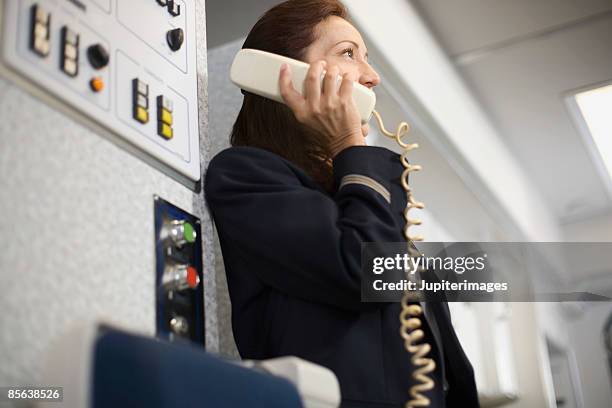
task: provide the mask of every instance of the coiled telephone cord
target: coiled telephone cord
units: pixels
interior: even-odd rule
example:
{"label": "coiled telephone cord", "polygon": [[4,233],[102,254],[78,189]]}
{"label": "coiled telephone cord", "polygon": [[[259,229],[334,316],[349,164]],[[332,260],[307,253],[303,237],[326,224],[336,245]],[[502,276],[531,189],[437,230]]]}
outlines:
{"label": "coiled telephone cord", "polygon": [[[400,323],[400,334],[404,341],[405,348],[411,355],[411,361],[416,368],[412,374],[417,383],[409,388],[410,400],[405,404],[405,408],[420,407],[426,407],[430,405],[430,400],[422,393],[434,388],[435,383],[428,375],[435,370],[435,362],[432,358],[426,357],[431,350],[430,344],[421,341],[425,335],[421,327],[422,323],[420,317],[423,311],[420,305],[410,303],[410,293],[405,289],[401,302]],[[405,142],[401,139],[411,130],[409,124],[403,121],[399,124],[395,133],[390,132],[385,128],[380,114],[374,109],[373,114],[376,119],[379,128],[384,135],[394,139],[403,150],[400,156],[400,160],[404,168],[401,177],[401,184],[406,194],[407,204],[403,214],[405,222],[403,233],[408,245],[408,252],[411,257],[418,251],[412,242],[424,240],[423,236],[409,236],[409,228],[413,225],[421,225],[421,220],[409,218],[409,212],[412,208],[423,209],[425,204],[414,200],[408,181],[409,174],[413,171],[419,171],[423,168],[419,165],[413,165],[408,162],[407,156],[411,150],[418,148],[418,144]]]}

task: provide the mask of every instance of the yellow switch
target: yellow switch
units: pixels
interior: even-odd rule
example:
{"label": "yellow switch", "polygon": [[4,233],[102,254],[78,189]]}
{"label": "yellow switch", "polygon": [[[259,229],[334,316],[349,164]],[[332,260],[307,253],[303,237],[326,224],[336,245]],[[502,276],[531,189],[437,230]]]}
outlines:
{"label": "yellow switch", "polygon": [[173,135],[173,131],[172,127],[163,122],[159,122],[158,125],[158,134],[166,139],[172,139]]}
{"label": "yellow switch", "polygon": [[143,108],[139,106],[136,107],[135,118],[136,120],[144,124],[148,122],[149,118],[149,116],[148,111]]}
{"label": "yellow switch", "polygon": [[160,117],[159,119],[164,123],[171,126],[173,123],[173,119],[172,114],[167,110],[162,108]]}

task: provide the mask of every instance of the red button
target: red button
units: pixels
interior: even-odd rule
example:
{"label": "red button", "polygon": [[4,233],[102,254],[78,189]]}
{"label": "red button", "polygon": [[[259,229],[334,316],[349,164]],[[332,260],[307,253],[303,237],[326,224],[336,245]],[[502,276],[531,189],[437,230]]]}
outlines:
{"label": "red button", "polygon": [[187,283],[191,289],[193,289],[197,287],[199,283],[199,279],[198,276],[197,271],[193,266],[189,266],[187,269],[187,278],[186,276]]}

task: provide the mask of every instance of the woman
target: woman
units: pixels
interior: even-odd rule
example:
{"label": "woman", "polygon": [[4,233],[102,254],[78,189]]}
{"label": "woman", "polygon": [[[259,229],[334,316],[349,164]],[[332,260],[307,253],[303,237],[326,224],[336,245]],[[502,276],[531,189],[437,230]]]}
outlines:
{"label": "woman", "polygon": [[[270,9],[253,27],[243,46],[281,54],[310,64],[304,97],[294,89],[286,65],[279,74],[279,84],[286,106],[246,92],[231,137],[232,147],[220,153],[210,162],[205,181],[205,194],[219,234],[232,304],[233,329],[239,352],[243,358],[260,359],[293,355],[330,368],[338,377],[344,407],[399,407],[409,399],[408,390],[415,382],[411,376],[414,369],[399,333],[399,303],[361,303],[360,260],[362,242],[402,242],[403,211],[407,199],[399,183],[402,167],[396,154],[384,148],[366,146],[367,125],[362,126],[351,96],[353,80],[373,89],[381,79],[368,63],[367,49],[359,32],[348,22],[345,7],[338,0],[290,0]],[[426,393],[432,407],[453,406],[470,407],[478,405],[472,370],[453,331],[446,305],[432,304],[423,323],[427,341],[433,346],[430,356],[436,361],[436,371],[431,374],[436,384],[434,389]],[[326,73],[321,90],[321,75],[325,69]],[[335,80],[339,74],[343,79],[338,85]]]}

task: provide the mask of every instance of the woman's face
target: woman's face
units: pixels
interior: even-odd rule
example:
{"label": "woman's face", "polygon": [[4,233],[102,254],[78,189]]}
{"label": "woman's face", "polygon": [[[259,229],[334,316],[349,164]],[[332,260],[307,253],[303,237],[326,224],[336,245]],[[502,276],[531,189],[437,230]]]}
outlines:
{"label": "woman's face", "polygon": [[[305,61],[311,64],[320,60],[325,60],[328,66],[335,65],[339,66],[340,74],[349,73],[352,79],[371,89],[380,84],[380,78],[375,70],[369,65],[367,48],[361,36],[354,26],[342,18],[335,16],[331,16],[319,24],[316,28],[316,39],[306,50]],[[362,127],[363,136],[367,135],[369,129],[367,124]]]}

